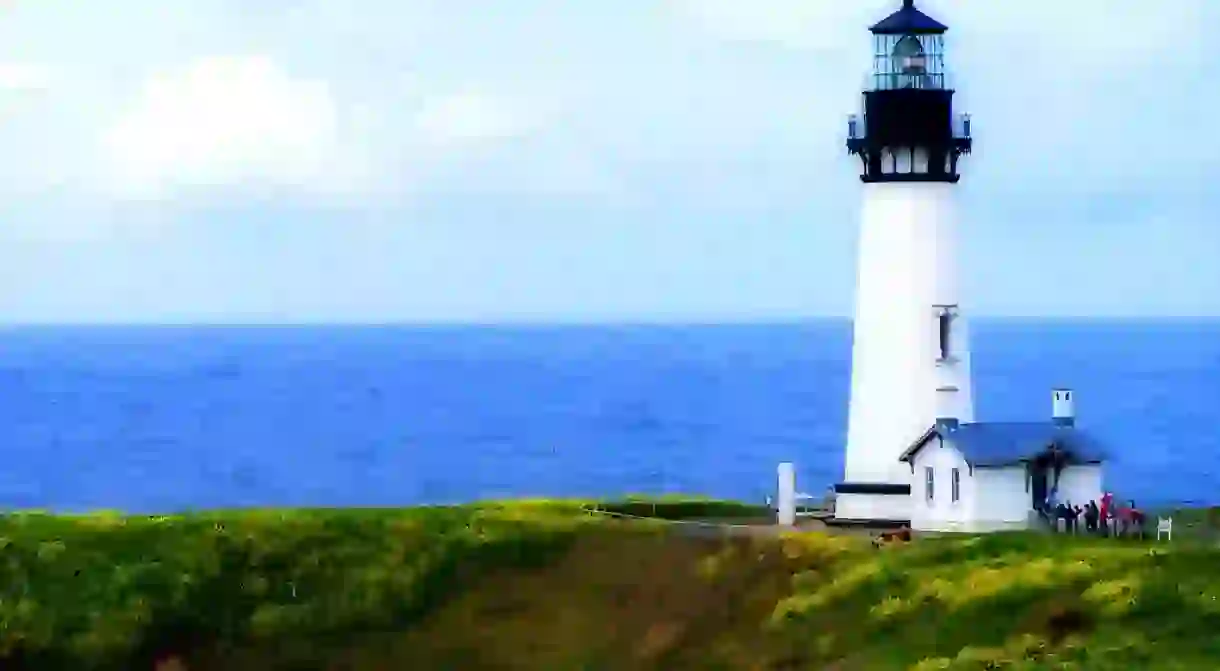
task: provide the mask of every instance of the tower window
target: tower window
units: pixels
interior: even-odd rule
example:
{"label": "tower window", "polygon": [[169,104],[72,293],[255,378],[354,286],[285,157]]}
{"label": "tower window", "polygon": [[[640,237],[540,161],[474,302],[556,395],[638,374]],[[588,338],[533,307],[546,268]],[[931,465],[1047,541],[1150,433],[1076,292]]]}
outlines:
{"label": "tower window", "polygon": [[926,500],[931,503],[934,499],[934,471],[933,467],[925,467],[925,476],[926,480],[925,493]]}
{"label": "tower window", "polygon": [[938,323],[939,361],[946,361],[950,359],[952,351],[952,344],[951,339],[953,314],[947,309],[942,309],[937,317]]}
{"label": "tower window", "polygon": [[954,467],[951,472],[951,500],[957,503],[960,499],[960,469]]}

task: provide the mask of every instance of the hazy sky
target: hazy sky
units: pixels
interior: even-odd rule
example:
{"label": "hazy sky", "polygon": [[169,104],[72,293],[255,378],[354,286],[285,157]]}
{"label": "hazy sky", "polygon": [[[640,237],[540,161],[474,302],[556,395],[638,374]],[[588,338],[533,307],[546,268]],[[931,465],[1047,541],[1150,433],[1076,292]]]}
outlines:
{"label": "hazy sky", "polygon": [[[899,0],[436,0],[121,0],[8,0],[0,15],[0,321],[741,319],[850,314],[860,183],[842,138],[870,63],[868,26],[900,5]],[[1215,36],[1202,31],[1220,24],[1217,0],[924,0],[918,5],[950,26],[948,48],[961,110],[973,112],[976,146],[961,184],[967,308],[986,314],[1220,314],[1220,135],[1213,117],[1220,105]]]}

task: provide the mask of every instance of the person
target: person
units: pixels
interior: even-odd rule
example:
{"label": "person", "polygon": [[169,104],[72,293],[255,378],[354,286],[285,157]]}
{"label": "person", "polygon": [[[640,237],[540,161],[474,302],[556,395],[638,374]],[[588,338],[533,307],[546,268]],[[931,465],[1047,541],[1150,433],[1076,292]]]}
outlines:
{"label": "person", "polygon": [[1034,509],[1040,520],[1049,527],[1049,526],[1053,526],[1052,516],[1053,512],[1047,509],[1045,499],[1035,505]]}
{"label": "person", "polygon": [[1128,532],[1132,517],[1131,515],[1132,509],[1128,506],[1121,504],[1117,507],[1115,517],[1117,525],[1116,535],[1121,536],[1125,536]]}
{"label": "person", "polygon": [[1133,500],[1129,500],[1128,505],[1128,521],[1129,527],[1132,532],[1137,532],[1142,539],[1144,533],[1143,528],[1145,517],[1142,511],[1139,510]]}
{"label": "person", "polygon": [[1103,535],[1110,535],[1112,531],[1113,505],[1113,495],[1109,492],[1105,492],[1101,498],[1100,517],[1101,528]]}
{"label": "person", "polygon": [[1056,531],[1060,531],[1060,527],[1059,522],[1062,521],[1062,531],[1066,532],[1070,530],[1070,516],[1068,506],[1061,502],[1055,506]]}
{"label": "person", "polygon": [[1059,501],[1058,503],[1056,492],[1054,488],[1047,491],[1045,502],[1045,508],[1047,512],[1047,517],[1053,531],[1058,531],[1058,522],[1060,518]]}
{"label": "person", "polygon": [[1084,510],[1084,515],[1086,530],[1089,533],[1096,533],[1098,525],[1099,512],[1095,502],[1091,500],[1086,503]]}
{"label": "person", "polygon": [[1073,505],[1069,503],[1071,518],[1071,530],[1073,534],[1078,533],[1078,530],[1080,517],[1083,511],[1079,505]]}

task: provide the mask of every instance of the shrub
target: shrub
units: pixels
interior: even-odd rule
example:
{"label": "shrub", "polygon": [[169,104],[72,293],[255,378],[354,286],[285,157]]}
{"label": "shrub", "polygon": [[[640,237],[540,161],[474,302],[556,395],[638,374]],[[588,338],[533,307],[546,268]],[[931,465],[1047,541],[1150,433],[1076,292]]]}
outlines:
{"label": "shrub", "polygon": [[604,502],[596,504],[597,510],[615,514],[670,520],[697,519],[766,519],[775,515],[767,506],[752,505],[734,501],[694,498],[676,498],[647,499],[643,498]]}
{"label": "shrub", "polygon": [[562,549],[580,526],[593,523],[568,506],[508,506],[364,510],[235,511],[156,517],[124,517],[112,514],[64,517],[39,514],[16,514],[0,518],[0,664],[6,668],[127,668],[166,651],[247,640],[331,634],[362,628],[403,625],[427,612],[461,586],[463,574],[488,566],[538,564]]}

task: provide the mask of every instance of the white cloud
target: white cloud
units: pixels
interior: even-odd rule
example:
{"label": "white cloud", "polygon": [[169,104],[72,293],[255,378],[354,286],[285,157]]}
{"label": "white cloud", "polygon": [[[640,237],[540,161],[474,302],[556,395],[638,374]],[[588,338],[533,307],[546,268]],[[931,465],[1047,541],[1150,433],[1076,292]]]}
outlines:
{"label": "white cloud", "polygon": [[52,82],[52,77],[50,69],[43,65],[27,63],[0,63],[0,91],[35,92],[44,91],[49,88]]}
{"label": "white cloud", "polygon": [[295,188],[313,195],[359,195],[404,196],[437,167],[463,157],[462,149],[494,145],[540,131],[551,116],[543,106],[529,106],[519,97],[494,95],[476,87],[458,88],[456,93],[430,95],[413,84],[388,100],[400,102],[388,108],[386,95],[376,102],[338,99],[326,82],[294,78],[267,57],[207,57],[182,68],[152,74],[133,103],[104,136],[104,180],[112,197],[142,200],[172,198],[186,189],[202,187]]}
{"label": "white cloud", "polygon": [[417,130],[425,141],[447,144],[504,140],[526,135],[540,128],[545,121],[545,115],[539,110],[528,110],[519,104],[473,89],[469,89],[455,94],[435,97],[425,100],[415,119]]}
{"label": "white cloud", "polygon": [[337,110],[326,83],[292,78],[266,57],[205,57],[181,69],[160,72],[151,76],[135,102],[104,137],[110,179],[120,195],[141,198],[164,196],[168,189],[196,186],[257,185],[290,186],[317,186],[329,180],[328,165],[337,144]]}
{"label": "white cloud", "polygon": [[[6,62],[0,64],[0,122],[6,125],[37,109],[38,104],[44,101],[54,82],[51,69],[40,64]],[[29,170],[30,162],[25,160],[23,168]],[[10,151],[13,146],[9,144]]]}

